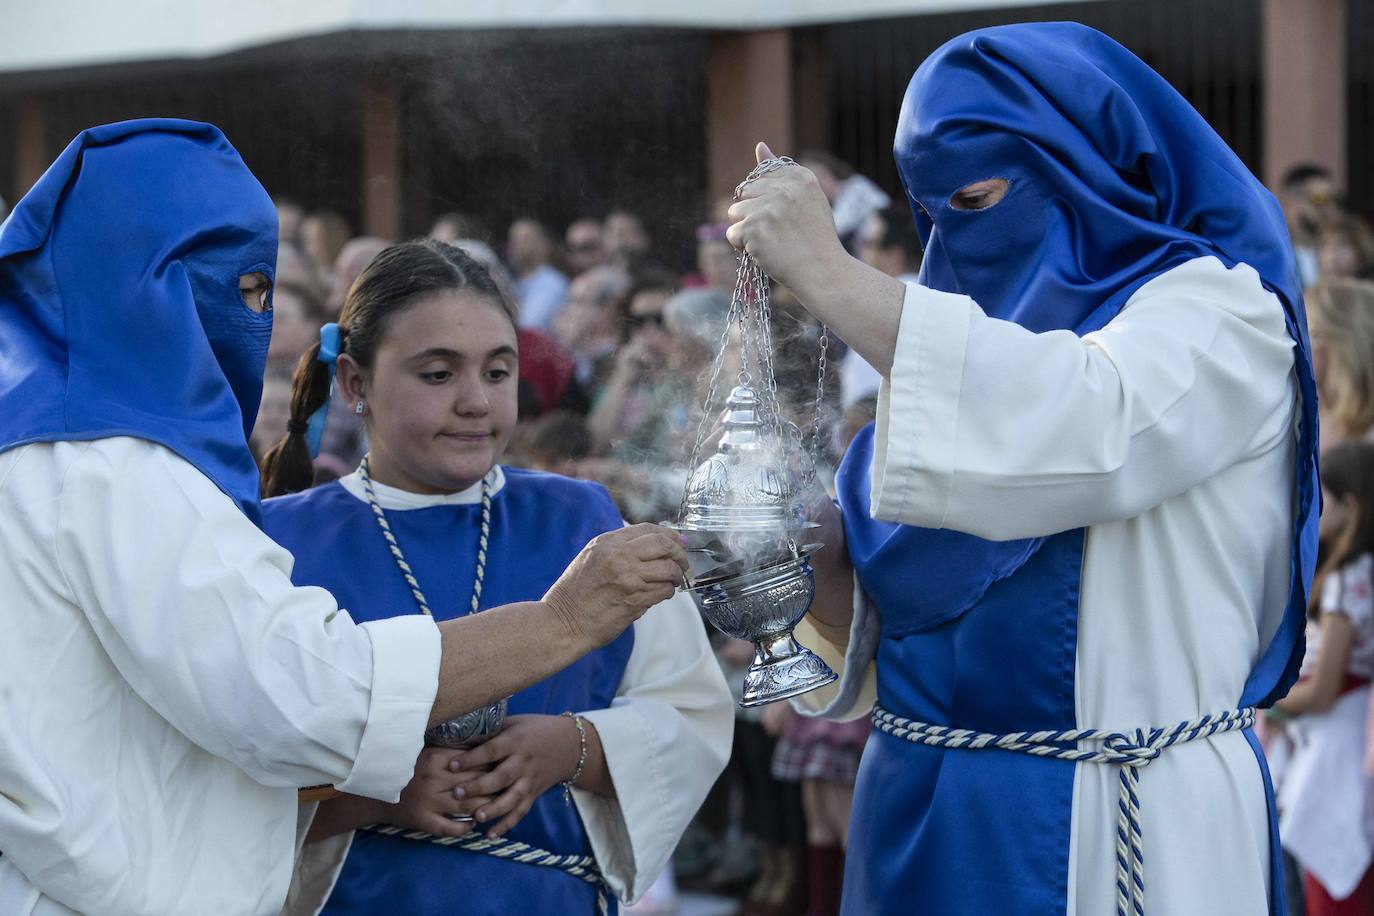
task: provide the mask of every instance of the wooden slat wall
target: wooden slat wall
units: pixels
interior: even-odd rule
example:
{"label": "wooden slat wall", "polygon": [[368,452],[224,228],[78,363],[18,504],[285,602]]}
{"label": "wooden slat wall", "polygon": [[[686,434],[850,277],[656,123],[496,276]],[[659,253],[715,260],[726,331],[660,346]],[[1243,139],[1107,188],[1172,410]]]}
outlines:
{"label": "wooden slat wall", "polygon": [[1075,20],[1099,29],[1120,41],[1152,65],[1199,110],[1255,172],[1260,173],[1262,80],[1260,0],[1114,0],[1017,8],[990,12],[944,14],[816,27],[828,51],[830,150],[898,195],[900,187],[891,153],[895,126],[906,86],[919,63],[947,40],[966,31],[1009,22]]}
{"label": "wooden slat wall", "polygon": [[[356,227],[361,215],[361,136],[358,129],[360,90],[353,66],[245,67],[211,75],[183,73],[170,77],[107,79],[77,87],[36,93],[46,120],[46,145],[51,160],[81,129],[113,121],[145,117],[178,117],[211,122],[222,129],[269,192],[296,197],[309,206],[337,209]],[[0,146],[12,146],[5,137]]]}
{"label": "wooden slat wall", "polygon": [[408,227],[417,232],[446,209],[480,213],[501,236],[511,220],[524,215],[538,216],[559,231],[574,218],[622,207],[643,216],[660,255],[679,267],[689,264],[695,228],[704,217],[706,177],[706,64],[710,44],[705,32],[606,35],[569,32],[555,35],[525,33],[503,41],[470,41],[461,54],[433,58],[413,76],[404,121]]}
{"label": "wooden slat wall", "polygon": [[[262,49],[254,60],[170,64],[162,74],[149,64],[134,74],[115,68],[96,76],[74,74],[62,84],[26,92],[40,102],[46,119],[49,160],[82,128],[115,120],[156,115],[207,120],[222,127],[270,193],[292,197],[308,208],[337,209],[356,230],[362,225],[362,89],[370,71],[396,82],[402,101],[402,234],[423,234],[436,215],[453,209],[473,213],[487,221],[499,244],[512,217],[536,215],[560,230],[575,217],[623,206],[644,216],[659,255],[682,269],[692,265],[695,228],[706,216],[706,65],[710,37],[705,32],[565,32],[431,34],[412,39],[368,36],[334,41],[328,59],[287,49]],[[13,94],[0,93],[0,193],[13,200]]]}
{"label": "wooden slat wall", "polygon": [[1347,7],[1347,159],[1349,204],[1354,210],[1367,218],[1374,219],[1374,4],[1366,0],[1348,0]]}

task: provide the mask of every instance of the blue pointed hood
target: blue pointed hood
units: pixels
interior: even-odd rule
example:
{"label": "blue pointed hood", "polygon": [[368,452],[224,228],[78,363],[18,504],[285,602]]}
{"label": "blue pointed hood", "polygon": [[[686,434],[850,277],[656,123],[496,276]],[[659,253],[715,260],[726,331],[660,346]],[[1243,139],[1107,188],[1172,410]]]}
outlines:
{"label": "blue pointed hood", "polygon": [[256,522],[259,518],[258,472],[246,442],[258,409],[271,326],[271,311],[259,314],[246,307],[239,292],[239,276],[254,272],[274,274],[278,227],[272,201],[221,132],[210,124],[148,118],[101,126],[79,133],[0,227],[0,451],[30,442],[132,436],[164,444],[206,474]]}

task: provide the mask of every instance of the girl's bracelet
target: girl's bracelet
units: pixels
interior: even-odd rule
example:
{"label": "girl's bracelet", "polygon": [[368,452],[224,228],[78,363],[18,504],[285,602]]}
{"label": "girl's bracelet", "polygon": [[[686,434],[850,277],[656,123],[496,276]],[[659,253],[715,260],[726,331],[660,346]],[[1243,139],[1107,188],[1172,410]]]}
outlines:
{"label": "girl's bracelet", "polygon": [[563,790],[565,804],[570,805],[572,800],[572,789],[583,773],[587,757],[587,736],[584,718],[569,711],[565,711],[560,715],[571,719],[578,731],[580,744],[579,755],[575,771],[571,778],[561,783]]}

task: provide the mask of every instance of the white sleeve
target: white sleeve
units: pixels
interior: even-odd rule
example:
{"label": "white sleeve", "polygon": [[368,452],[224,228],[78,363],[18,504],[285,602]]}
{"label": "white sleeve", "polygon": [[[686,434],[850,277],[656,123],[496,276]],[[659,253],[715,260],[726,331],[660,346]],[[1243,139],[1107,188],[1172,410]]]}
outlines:
{"label": "white sleeve", "polygon": [[613,891],[626,903],[639,899],[662,871],[685,829],[726,764],[732,744],[734,718],[731,694],[709,645],[701,619],[691,597],[681,592],[648,610],[634,626],[634,645],[615,699],[609,708],[580,713],[597,728],[617,795],[613,799],[574,789],[574,798],[600,867]]}
{"label": "white sleeve", "polygon": [[1293,354],[1281,304],[1246,264],[1229,269],[1211,257],[1192,260],[1144,284],[1105,329],[1079,337],[1067,330],[1035,333],[1010,322],[988,318],[970,298],[908,285],[891,375],[880,391],[872,481],[872,511],[876,518],[924,527],[953,529],[996,540],[1033,537],[1136,516],[1293,433]]}
{"label": "white sleeve", "polygon": [[1354,560],[1346,563],[1327,578],[1324,583],[1320,606],[1323,613],[1338,613],[1347,617],[1358,631],[1366,631],[1374,614],[1374,591],[1371,587],[1371,573],[1374,569],[1374,555],[1364,554]]}
{"label": "white sleeve", "polygon": [[71,465],[62,488],[55,548],[64,577],[110,658],[131,687],[164,718],[201,748],[232,762],[263,784],[284,787],[331,783],[348,792],[393,801],[410,779],[437,689],[440,643],[434,622],[416,615],[357,626],[324,589],[294,587],[289,579],[293,558],[249,521],[206,476],[166,448],[140,439],[119,438],[96,441]]}

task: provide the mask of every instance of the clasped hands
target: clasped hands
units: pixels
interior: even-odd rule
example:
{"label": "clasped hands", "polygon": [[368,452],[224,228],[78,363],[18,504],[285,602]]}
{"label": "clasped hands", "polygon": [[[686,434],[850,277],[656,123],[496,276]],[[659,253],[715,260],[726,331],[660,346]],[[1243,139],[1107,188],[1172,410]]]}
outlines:
{"label": "clasped hands", "polygon": [[[546,715],[519,715],[508,717],[503,730],[477,747],[465,751],[427,746],[418,757],[414,775],[396,803],[382,808],[388,823],[446,837],[460,837],[493,821],[497,822],[485,831],[488,837],[502,837],[520,822],[540,795],[575,775],[582,743],[575,725],[569,717]],[[472,815],[476,822],[453,821],[450,815]]]}

